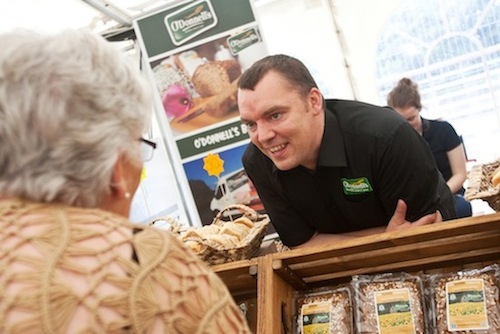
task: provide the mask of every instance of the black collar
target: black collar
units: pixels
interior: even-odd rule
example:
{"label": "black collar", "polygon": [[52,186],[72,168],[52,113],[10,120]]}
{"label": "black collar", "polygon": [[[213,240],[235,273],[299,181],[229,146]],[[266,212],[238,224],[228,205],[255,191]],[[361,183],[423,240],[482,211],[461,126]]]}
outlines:
{"label": "black collar", "polygon": [[342,167],[347,166],[347,162],[344,144],[344,139],[341,127],[335,112],[325,109],[325,127],[318,159],[317,166],[338,167]]}

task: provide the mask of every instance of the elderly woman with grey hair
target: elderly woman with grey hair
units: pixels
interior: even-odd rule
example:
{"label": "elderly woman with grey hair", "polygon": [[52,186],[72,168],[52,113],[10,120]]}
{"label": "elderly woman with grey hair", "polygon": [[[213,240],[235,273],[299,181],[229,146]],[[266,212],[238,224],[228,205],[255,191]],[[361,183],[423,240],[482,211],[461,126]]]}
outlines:
{"label": "elderly woman with grey hair", "polygon": [[127,220],[132,198],[138,186],[143,165],[142,153],[152,150],[154,143],[140,137],[148,125],[152,107],[149,89],[138,72],[117,50],[101,37],[83,30],[69,30],[58,34],[42,35],[27,31],[17,31],[0,35],[0,166],[0,333],[42,332],[47,333],[119,333],[124,332],[147,333],[249,333],[245,320],[222,281],[202,262],[167,232],[151,227],[136,226]]}

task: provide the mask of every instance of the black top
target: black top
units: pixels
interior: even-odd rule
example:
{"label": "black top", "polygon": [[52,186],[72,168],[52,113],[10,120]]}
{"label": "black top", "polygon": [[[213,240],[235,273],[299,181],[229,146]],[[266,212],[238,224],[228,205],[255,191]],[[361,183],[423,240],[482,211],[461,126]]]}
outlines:
{"label": "black top", "polygon": [[254,145],[250,143],[243,156],[243,164],[257,191],[283,243],[289,246],[299,245],[309,240],[316,231],[323,233],[342,233],[387,225],[394,212],[398,199],[403,199],[408,205],[407,220],[412,221],[440,209],[444,219],[455,218],[453,197],[437,169],[432,155],[426,142],[406,121],[390,108],[379,107],[355,101],[327,100],[327,109],[325,113],[325,127],[316,171],[311,173],[301,166],[288,171],[281,171]]}
{"label": "black top", "polygon": [[461,144],[461,140],[451,124],[445,121],[422,119],[423,138],[427,141],[434,156],[438,168],[446,181],[451,178],[452,174],[447,152],[452,150]]}

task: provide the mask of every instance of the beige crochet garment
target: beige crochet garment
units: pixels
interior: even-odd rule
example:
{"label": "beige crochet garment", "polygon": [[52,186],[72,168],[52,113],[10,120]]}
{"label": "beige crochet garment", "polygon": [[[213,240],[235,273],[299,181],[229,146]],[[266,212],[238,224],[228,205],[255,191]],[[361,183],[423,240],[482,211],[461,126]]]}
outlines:
{"label": "beige crochet garment", "polygon": [[35,204],[16,200],[0,200],[0,333],[183,333],[250,333],[244,318],[221,280],[203,263],[167,232],[155,228],[139,227],[116,215],[101,210],[74,208],[60,205]]}

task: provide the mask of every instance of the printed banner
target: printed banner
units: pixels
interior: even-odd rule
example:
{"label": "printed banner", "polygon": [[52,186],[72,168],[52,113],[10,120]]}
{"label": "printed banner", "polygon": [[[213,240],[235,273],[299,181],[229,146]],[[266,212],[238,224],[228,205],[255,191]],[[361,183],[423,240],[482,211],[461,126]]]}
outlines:
{"label": "printed banner", "polygon": [[[162,105],[160,121],[168,125],[171,131],[166,138],[175,142],[191,191],[192,196],[203,224],[209,224],[218,211],[225,206],[238,203],[252,206],[261,210],[262,206],[242,166],[241,157],[249,139],[246,129],[239,120],[237,101],[237,82],[243,71],[257,60],[267,55],[267,49],[263,40],[249,0],[200,0],[184,2],[152,15],[138,19],[135,24],[136,34],[153,73],[155,86]],[[217,155],[224,166],[218,175],[209,175],[203,164],[203,159],[210,155]],[[236,188],[232,187],[235,183],[244,185]]]}

